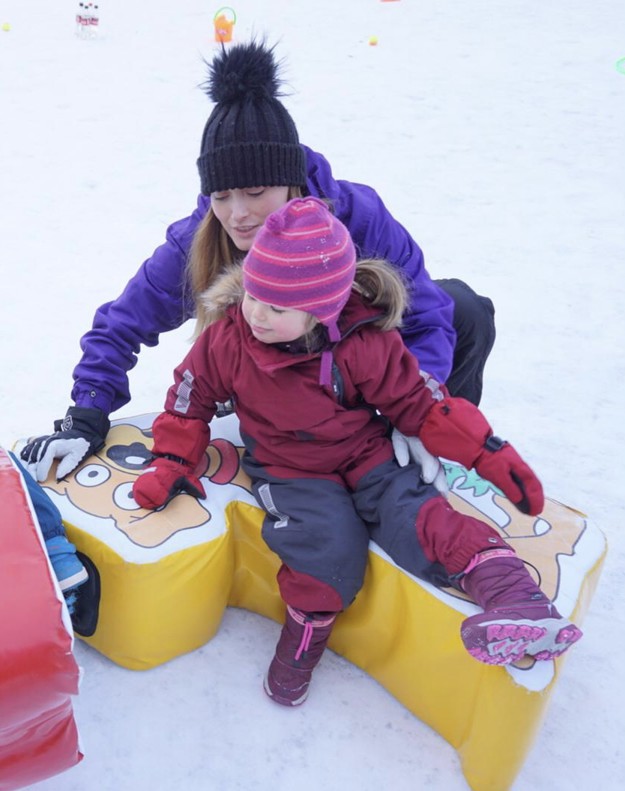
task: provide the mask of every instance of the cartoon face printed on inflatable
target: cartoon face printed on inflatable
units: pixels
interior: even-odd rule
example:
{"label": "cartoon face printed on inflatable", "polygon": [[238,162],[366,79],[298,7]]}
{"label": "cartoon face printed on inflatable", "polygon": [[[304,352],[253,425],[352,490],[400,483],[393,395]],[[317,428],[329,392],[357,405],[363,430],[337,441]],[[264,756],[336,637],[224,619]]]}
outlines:
{"label": "cartoon face printed on inflatable", "polygon": [[[152,434],[128,423],[112,426],[107,437],[106,445],[96,454],[64,480],[56,482],[53,469],[45,486],[66,497],[75,508],[96,518],[108,519],[134,543],[144,547],[152,547],[162,544],[180,530],[191,530],[206,524],[211,518],[211,489],[216,486],[229,486],[242,488],[249,492],[251,488],[249,479],[241,467],[240,460],[243,449],[224,439],[213,439],[197,472],[207,486],[207,501],[199,501],[188,495],[178,496],[164,508],[154,511],[140,508],[133,498],[132,491],[133,483],[151,457]],[[229,499],[235,499],[235,489]]]}
{"label": "cartoon face printed on inflatable", "polygon": [[[232,440],[217,438],[212,441],[196,474],[204,478],[207,494],[206,501],[200,501],[188,495],[179,495],[163,509],[152,511],[139,508],[132,495],[133,483],[151,456],[152,432],[130,423],[114,425],[108,434],[106,446],[66,479],[57,483],[52,475],[46,486],[69,499],[73,506],[88,514],[109,520],[137,546],[152,547],[162,544],[181,530],[193,530],[211,521],[211,508],[223,509],[229,500],[241,499],[241,489],[250,494],[251,484],[240,463],[243,451],[238,436]],[[563,522],[562,510],[553,501],[547,500],[544,512],[537,517],[523,515],[491,484],[457,464],[446,463],[445,470],[451,491],[450,502],[458,510],[480,519],[497,529],[526,561],[537,582],[552,600],[557,598],[562,581],[562,560],[575,553],[575,546],[585,528],[585,518],[570,510],[570,519]],[[215,497],[216,487],[226,488]],[[553,529],[552,518],[557,520],[557,530]],[[456,596],[463,596],[456,591],[449,591]]]}

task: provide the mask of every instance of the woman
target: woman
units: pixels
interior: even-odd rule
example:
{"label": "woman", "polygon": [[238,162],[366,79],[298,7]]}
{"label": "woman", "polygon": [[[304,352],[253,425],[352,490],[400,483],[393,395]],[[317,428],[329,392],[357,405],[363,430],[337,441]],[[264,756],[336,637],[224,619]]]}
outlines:
{"label": "woman", "polygon": [[[335,179],[325,158],[300,143],[294,122],[279,99],[280,80],[272,49],[255,41],[224,50],[211,62],[207,92],[216,104],[205,126],[198,163],[202,188],[194,214],[169,226],[166,241],[146,260],[118,298],[97,309],[92,328],[81,339],[83,355],[74,372],[73,405],[62,420],[54,422],[54,433],[31,440],[20,453],[33,476],[44,481],[55,458],[60,459],[56,477],[63,478],[103,445],[109,429],[109,414],[130,401],[128,371],[136,364],[141,345],[157,346],[160,333],[175,329],[197,314],[199,330],[205,321],[195,299],[224,267],[241,259],[250,248],[257,231],[268,214],[293,197],[309,194],[327,201],[338,218],[347,226],[359,257],[383,258],[400,269],[411,293],[402,329],[403,341],[419,361],[421,368],[446,385],[452,394],[478,403],[481,395],[482,372],[495,337],[492,303],[458,280],[445,281],[442,288],[429,278],[420,248],[403,227],[391,216],[374,190],[364,185]],[[396,434],[396,445],[407,461],[406,442]],[[424,466],[431,480],[439,473],[438,464]],[[410,442],[410,451],[423,461],[418,444]]]}

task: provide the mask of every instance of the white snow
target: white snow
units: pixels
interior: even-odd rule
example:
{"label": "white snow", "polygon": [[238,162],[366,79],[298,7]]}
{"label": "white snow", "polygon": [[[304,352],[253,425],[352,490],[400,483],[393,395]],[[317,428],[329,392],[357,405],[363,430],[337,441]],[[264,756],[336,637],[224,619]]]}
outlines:
{"label": "white snow", "polygon": [[[284,100],[296,120],[302,141],[327,155],[338,177],[372,184],[422,247],[432,276],[462,278],[496,302],[498,337],[487,370],[482,408],[499,434],[510,439],[538,471],[550,496],[588,513],[609,539],[609,554],[578,645],[568,655],[539,736],[511,791],[625,788],[625,670],[625,549],[623,504],[625,371],[625,76],[615,65],[624,56],[625,8],[620,0],[471,0],[262,0],[237,0],[235,41],[262,33],[278,45],[293,93]],[[80,40],[73,34],[77,2],[0,0],[0,33],[0,251],[2,306],[0,444],[9,448],[18,437],[47,431],[68,406],[72,370],[80,355],[78,342],[98,305],[113,298],[163,238],[166,225],[193,210],[199,182],[195,166],[202,129],[212,105],[198,88],[214,48],[212,19],[220,5],[190,0],[105,0],[100,3],[101,29],[96,40]],[[145,673],[121,669],[79,641],[75,651],[85,675],[75,708],[86,756],[79,766],[35,786],[42,791],[135,791],[376,789],[462,791],[468,788],[454,750],[358,669],[329,651],[316,673],[310,699],[300,710],[284,710],[267,700],[260,685],[280,627],[248,612],[228,610],[217,637],[197,652]],[[159,410],[174,367],[188,347],[190,324],[143,353],[131,380],[133,402],[115,417]]]}

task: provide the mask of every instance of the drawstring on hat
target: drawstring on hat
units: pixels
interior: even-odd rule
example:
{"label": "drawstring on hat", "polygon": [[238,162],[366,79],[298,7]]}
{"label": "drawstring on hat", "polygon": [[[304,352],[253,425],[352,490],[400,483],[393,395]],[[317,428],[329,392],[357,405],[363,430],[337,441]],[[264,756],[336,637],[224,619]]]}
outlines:
{"label": "drawstring on hat", "polygon": [[[332,382],[332,369],[333,357],[331,349],[325,349],[321,355],[321,361],[320,384],[323,386],[331,386]],[[341,335],[335,320],[331,325],[328,325],[328,334],[329,340],[333,343],[337,342],[341,339]]]}

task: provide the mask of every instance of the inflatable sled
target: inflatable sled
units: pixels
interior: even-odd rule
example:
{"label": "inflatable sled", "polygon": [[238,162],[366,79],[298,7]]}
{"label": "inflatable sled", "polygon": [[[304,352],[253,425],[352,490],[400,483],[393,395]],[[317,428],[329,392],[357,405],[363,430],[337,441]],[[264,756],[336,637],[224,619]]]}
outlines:
{"label": "inflatable sled", "polygon": [[[88,643],[115,662],[130,669],[147,669],[203,645],[216,633],[226,606],[242,607],[281,622],[285,611],[274,579],[280,562],[263,543],[260,533],[263,515],[249,491],[249,482],[239,463],[242,450],[236,415],[212,422],[213,439],[206,455],[203,480],[208,496],[204,502],[182,494],[159,512],[141,510],[131,497],[132,484],[150,453],[152,414],[115,422],[108,436],[106,446],[66,480],[56,483],[53,472],[44,485],[65,518],[68,534],[92,570],[91,591],[78,613],[74,628]],[[436,730],[458,751],[466,778],[473,791],[503,791],[511,785],[539,728],[563,658],[553,662],[528,662],[518,667],[487,666],[469,657],[460,639],[460,622],[479,608],[454,591],[440,591],[399,569],[385,553],[371,544],[365,584],[352,606],[338,618],[329,647],[369,673],[420,719]],[[495,526],[534,569],[544,590],[563,615],[581,623],[597,583],[606,549],[603,535],[580,513],[549,499],[540,517],[523,516],[493,486],[457,464],[446,465],[452,505]],[[499,713],[506,710],[506,727],[502,729]]]}
{"label": "inflatable sled", "polygon": [[72,654],[73,636],[68,612],[46,553],[38,522],[20,472],[4,449],[0,448],[0,501],[2,505],[2,518],[0,522],[0,791],[11,791],[55,775],[78,763],[81,759],[71,697],[78,692],[79,669]]}

